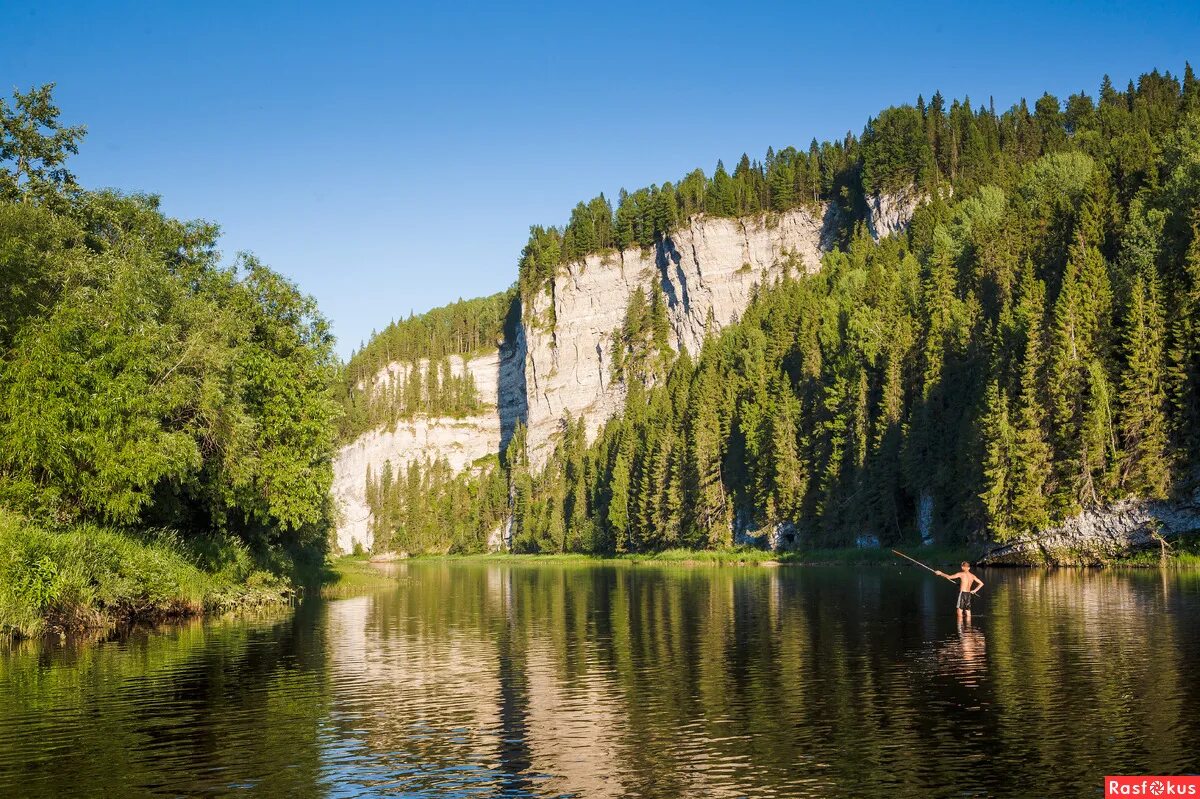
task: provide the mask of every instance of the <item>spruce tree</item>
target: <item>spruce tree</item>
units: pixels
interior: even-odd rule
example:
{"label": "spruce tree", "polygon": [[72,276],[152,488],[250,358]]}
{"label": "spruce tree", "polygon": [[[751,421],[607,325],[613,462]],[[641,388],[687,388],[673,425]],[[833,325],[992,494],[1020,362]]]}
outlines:
{"label": "spruce tree", "polygon": [[989,383],[985,396],[985,412],[982,419],[982,432],[985,445],[985,459],[983,469],[985,489],[981,495],[986,510],[990,536],[997,541],[1006,541],[1013,535],[1013,461],[1014,435],[1009,420],[1008,401],[1004,391],[1000,389],[997,380]]}
{"label": "spruce tree", "polygon": [[1164,497],[1169,486],[1168,429],[1166,396],[1163,379],[1165,325],[1155,277],[1147,280],[1140,275],[1134,279],[1124,325],[1124,352],[1125,360],[1120,389],[1120,422],[1123,462],[1121,469],[1122,482],[1126,490],[1141,496]]}
{"label": "spruce tree", "polygon": [[621,554],[632,551],[629,533],[630,475],[628,457],[624,451],[618,451],[613,469],[610,487],[611,497],[609,504],[607,522],[612,531],[616,553]]}
{"label": "spruce tree", "polygon": [[1045,426],[1045,393],[1042,380],[1045,303],[1045,285],[1032,276],[1032,267],[1028,265],[1022,278],[1021,297],[1016,311],[1025,336],[1025,346],[1021,362],[1020,393],[1012,439],[1012,525],[1021,532],[1033,532],[1047,527],[1050,521],[1049,508],[1045,488],[1050,477],[1053,453],[1046,439]]}

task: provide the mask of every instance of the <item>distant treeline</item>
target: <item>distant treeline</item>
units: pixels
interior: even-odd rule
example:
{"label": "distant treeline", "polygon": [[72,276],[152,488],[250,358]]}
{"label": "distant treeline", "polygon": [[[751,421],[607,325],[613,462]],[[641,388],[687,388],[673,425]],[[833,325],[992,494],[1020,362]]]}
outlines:
{"label": "distant treeline", "polygon": [[740,217],[830,202],[837,206],[842,224],[841,244],[848,244],[855,223],[865,218],[868,195],[911,190],[928,195],[948,187],[968,195],[985,185],[1009,186],[1017,182],[1025,165],[1042,154],[1072,148],[1109,161],[1106,165],[1124,185],[1151,166],[1153,137],[1174,125],[1181,103],[1195,103],[1196,81],[1189,64],[1182,82],[1168,74],[1148,73],[1120,93],[1105,76],[1097,101],[1083,92],[1070,95],[1065,103],[1046,92],[1031,109],[1024,100],[1000,114],[991,103],[974,107],[969,97],[947,103],[939,91],[927,101],[919,96],[915,104],[888,108],[868,122],[859,138],[848,132],[841,141],[811,142],[807,149],[768,150],[762,162],[743,155],[731,174],[719,160],[711,177],[698,168],[679,181],[619,193],[615,207],[603,194],[575,206],[565,227],[534,226],[520,260],[519,283],[523,297],[546,286],[559,267],[592,253],[638,246],[646,249],[696,213],[722,217]]}
{"label": "distant treeline", "polygon": [[410,363],[393,363],[382,379],[364,378],[360,389],[356,384],[343,392],[343,412],[339,429],[342,440],[349,440],[365,431],[381,428],[393,429],[399,421],[421,414],[460,418],[481,411],[483,406],[471,371],[465,368],[459,372],[452,368],[448,355],[434,360],[423,359]]}

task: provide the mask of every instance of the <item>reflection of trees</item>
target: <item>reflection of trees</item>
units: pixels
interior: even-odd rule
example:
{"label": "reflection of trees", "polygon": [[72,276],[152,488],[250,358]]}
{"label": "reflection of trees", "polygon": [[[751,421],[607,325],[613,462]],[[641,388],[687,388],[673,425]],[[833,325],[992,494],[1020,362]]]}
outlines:
{"label": "reflection of trees", "polygon": [[[450,766],[486,754],[490,784],[518,793],[591,796],[862,795],[927,796],[958,778],[986,788],[1052,783],[1061,794],[1075,792],[1111,764],[1183,771],[1196,738],[1195,698],[1184,694],[1181,676],[1200,666],[1180,649],[1175,631],[1196,609],[1164,612],[1164,586],[1135,575],[1013,572],[993,576],[974,625],[955,626],[953,594],[934,581],[881,569],[757,568],[693,568],[650,565],[413,564],[410,579],[395,596],[373,598],[365,641],[391,660],[391,671],[373,676],[397,697],[372,719],[369,739],[376,752],[407,752],[408,763],[436,774],[406,786],[432,789]],[[413,741],[416,720],[441,733]],[[449,732],[456,728],[476,731],[458,741]]]}
{"label": "reflection of trees", "polygon": [[303,640],[314,625],[307,609],[282,621],[191,622],[152,633],[136,632],[123,642],[63,644],[30,643],[0,650],[0,716],[5,739],[0,747],[0,795],[31,797],[136,796],[150,793],[188,795],[226,792],[232,784],[250,785],[266,795],[321,796],[316,722],[323,712],[323,664]]}
{"label": "reflection of trees", "polygon": [[[19,796],[137,795],[144,785],[187,796],[255,784],[264,795],[304,798],[333,790],[441,796],[452,783],[483,794],[611,796],[934,796],[957,779],[986,793],[1078,794],[1105,772],[1196,771],[1199,734],[1195,685],[1200,659],[1195,643],[1200,579],[1190,574],[1013,571],[990,575],[973,625],[956,626],[952,593],[940,581],[884,569],[694,568],[648,565],[541,565],[403,563],[395,591],[302,607],[287,620],[185,625],[115,645],[45,648],[27,644],[0,652],[0,717],[7,737],[0,751],[0,795],[19,777]],[[12,739],[13,725],[25,725],[29,734]]]}
{"label": "reflection of trees", "polygon": [[[1173,773],[1196,765],[1195,693],[1181,682],[1181,675],[1196,674],[1194,662],[1188,669],[1177,630],[1179,624],[1195,623],[1195,608],[1170,610],[1169,586],[1160,584],[1155,574],[1114,571],[1039,571],[1020,572],[999,586],[992,600],[993,680],[998,699],[1006,708],[998,732],[1008,751],[1022,752],[1021,762],[1009,764],[1031,773],[1044,768],[1066,787],[1104,773]],[[1194,647],[1194,627],[1182,637]]]}

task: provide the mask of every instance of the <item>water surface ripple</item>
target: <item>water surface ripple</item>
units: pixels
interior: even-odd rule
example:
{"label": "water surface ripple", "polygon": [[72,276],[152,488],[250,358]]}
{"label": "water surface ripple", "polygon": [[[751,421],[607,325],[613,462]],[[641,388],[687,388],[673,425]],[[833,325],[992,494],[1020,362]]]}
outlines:
{"label": "water surface ripple", "polygon": [[352,599],[308,602],[293,610],[135,632],[105,642],[26,642],[0,647],[0,797],[114,797],[860,797],[1100,796],[1103,774],[1200,772],[1200,574],[1181,572],[992,571],[970,624],[954,619],[954,586],[906,568],[691,568],[670,566],[419,562],[398,565],[395,587]]}

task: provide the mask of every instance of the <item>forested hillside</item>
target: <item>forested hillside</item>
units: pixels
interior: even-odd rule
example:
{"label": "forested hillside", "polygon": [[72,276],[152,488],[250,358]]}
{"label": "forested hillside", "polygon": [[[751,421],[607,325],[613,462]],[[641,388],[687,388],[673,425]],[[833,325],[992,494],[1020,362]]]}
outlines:
{"label": "forested hillside", "polygon": [[[691,353],[662,353],[653,330],[623,329],[628,406],[589,444],[579,421],[569,419],[549,467],[530,470],[519,430],[502,459],[513,521],[513,547],[520,551],[628,551],[729,545],[736,530],[774,530],[801,545],[843,545],[871,535],[886,543],[927,535],[941,541],[1002,540],[1040,529],[1080,509],[1126,496],[1164,497],[1191,479],[1200,454],[1200,88],[1189,65],[1182,79],[1154,71],[1118,91],[1106,77],[1096,98],[1080,92],[1063,100],[1048,95],[1003,111],[935,96],[883,111],[856,137],[798,152],[790,148],[708,178],[697,171],[680,182],[622,194],[615,211],[602,196],[577,206],[564,230],[534,227],[519,268],[522,293],[542,290],[562,265],[607,248],[650,244],[688,214],[739,215],[828,200],[841,209],[843,244],[818,274],[764,285],[742,319]],[[862,226],[866,197],[898,190],[926,198],[905,235],[875,243]],[[476,540],[477,508],[461,500],[445,522],[442,548]],[[405,493],[369,490],[377,515],[402,520]],[[397,522],[390,539],[400,548],[413,548],[404,523]],[[639,318],[645,319],[659,288],[648,284]]]}
{"label": "forested hillside", "polygon": [[[516,287],[507,291],[479,299],[464,300],[392,323],[357,351],[343,368],[339,385],[339,397],[343,410],[339,431],[343,440],[375,427],[390,425],[419,413],[446,416],[465,416],[480,410],[480,402],[470,372],[453,373],[449,359],[451,355],[466,358],[496,349],[505,337],[505,328],[517,324]],[[381,372],[390,369],[403,372],[405,380],[380,379]]]}
{"label": "forested hillside", "polygon": [[[336,368],[329,329],[313,303],[285,279],[248,255],[229,267],[220,265],[214,224],[178,221],[162,214],[156,196],[86,191],[78,186],[66,166],[85,130],[62,125],[48,85],[0,102],[0,433],[0,550],[0,629],[9,625],[12,607],[59,612],[90,603],[152,606],[154,593],[172,594],[168,574],[140,574],[132,563],[113,562],[114,552],[94,525],[105,524],[136,538],[166,542],[162,564],[187,551],[189,563],[219,569],[233,566],[243,578],[254,563],[284,568],[283,552],[324,551],[329,528],[331,465],[337,407],[328,393]],[[86,571],[101,565],[113,569],[114,593],[98,596],[100,578]]]}

